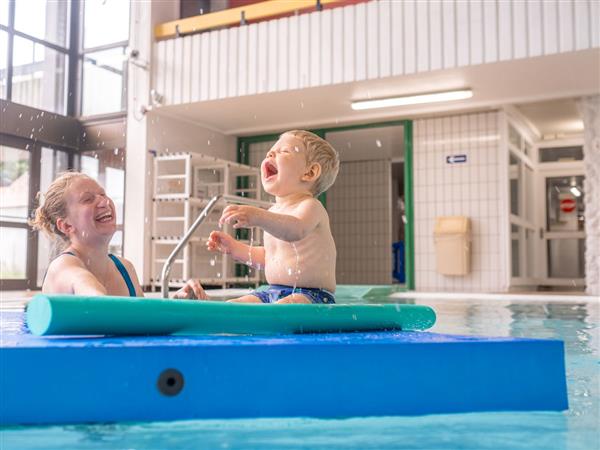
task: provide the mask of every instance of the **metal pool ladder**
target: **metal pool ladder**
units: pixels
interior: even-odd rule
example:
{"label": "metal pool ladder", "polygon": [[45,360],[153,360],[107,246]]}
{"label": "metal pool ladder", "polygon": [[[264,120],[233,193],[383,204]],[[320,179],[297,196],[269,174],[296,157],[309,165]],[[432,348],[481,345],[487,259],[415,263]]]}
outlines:
{"label": "metal pool ladder", "polygon": [[175,248],[168,257],[162,269],[161,276],[161,294],[162,298],[168,298],[168,285],[171,268],[173,262],[181,250],[187,243],[200,224],[206,219],[208,215],[221,199],[228,203],[241,204],[265,208],[272,206],[272,203],[255,199],[231,195],[218,194],[211,199],[194,222],[186,232]]}

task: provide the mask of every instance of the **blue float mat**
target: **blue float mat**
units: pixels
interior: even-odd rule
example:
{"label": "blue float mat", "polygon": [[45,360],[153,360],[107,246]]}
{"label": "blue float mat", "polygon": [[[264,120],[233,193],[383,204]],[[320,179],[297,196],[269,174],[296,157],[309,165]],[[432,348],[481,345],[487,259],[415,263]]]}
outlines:
{"label": "blue float mat", "polygon": [[302,335],[258,336],[130,337],[36,337],[26,331],[21,313],[1,313],[0,384],[0,423],[5,424],[40,424],[171,420],[180,419],[307,416],[318,417],[338,417],[519,410],[563,410],[568,407],[562,342],[553,340],[456,336],[421,332],[372,332]]}

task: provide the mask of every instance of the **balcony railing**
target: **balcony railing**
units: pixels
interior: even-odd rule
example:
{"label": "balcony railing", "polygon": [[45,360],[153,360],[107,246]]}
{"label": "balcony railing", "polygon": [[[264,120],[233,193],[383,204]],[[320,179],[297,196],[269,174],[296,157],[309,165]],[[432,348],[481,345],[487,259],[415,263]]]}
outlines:
{"label": "balcony railing", "polygon": [[[493,1],[374,0],[345,6],[200,33],[155,42],[153,64],[155,89],[165,97],[165,104],[170,105],[289,90],[397,76],[569,52],[600,47],[600,2],[583,0],[539,1]],[[243,8],[284,5],[291,5],[296,0],[263,2]],[[175,24],[160,25],[161,36],[173,35]],[[179,24],[180,33],[190,31]],[[300,4],[316,3],[312,0]]]}

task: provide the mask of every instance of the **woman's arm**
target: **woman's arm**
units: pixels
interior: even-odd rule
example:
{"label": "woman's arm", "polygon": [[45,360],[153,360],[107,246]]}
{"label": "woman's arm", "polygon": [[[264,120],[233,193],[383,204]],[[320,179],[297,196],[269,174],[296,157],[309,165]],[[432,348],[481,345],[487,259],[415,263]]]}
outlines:
{"label": "woman's arm", "polygon": [[83,264],[78,258],[63,258],[55,259],[50,265],[46,277],[42,291],[46,293],[60,293],[80,295],[107,295],[106,289],[99,281]]}

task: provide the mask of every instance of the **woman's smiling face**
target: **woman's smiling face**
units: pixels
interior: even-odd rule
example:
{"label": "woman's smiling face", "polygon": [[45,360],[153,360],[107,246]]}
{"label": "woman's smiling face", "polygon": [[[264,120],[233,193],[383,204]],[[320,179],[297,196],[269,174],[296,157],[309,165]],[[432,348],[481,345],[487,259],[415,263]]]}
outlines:
{"label": "woman's smiling face", "polygon": [[279,196],[284,196],[306,189],[305,183],[302,182],[302,177],[305,173],[307,166],[306,154],[302,142],[297,138],[293,136],[284,134],[280,138],[269,151],[266,156],[261,165],[261,178],[265,191],[272,195]]}
{"label": "woman's smiling face", "polygon": [[116,215],[115,206],[113,202],[106,194],[103,188],[91,178],[81,177],[72,182],[67,191],[67,215],[66,220],[71,227],[69,238],[77,237],[86,240],[98,238],[106,239],[110,239],[116,230]]}

